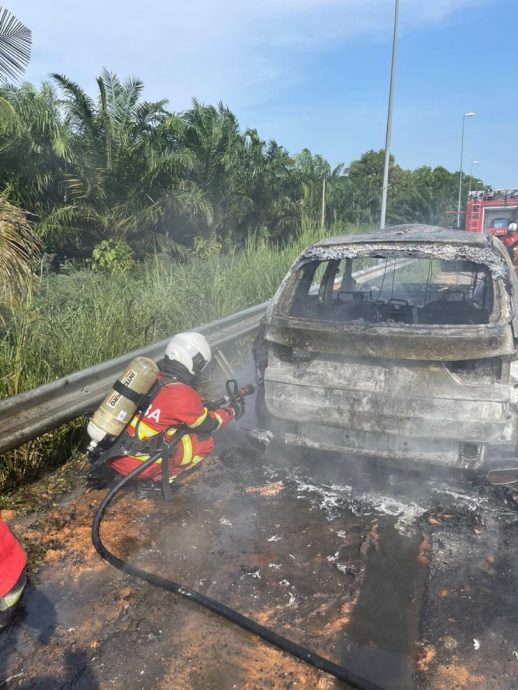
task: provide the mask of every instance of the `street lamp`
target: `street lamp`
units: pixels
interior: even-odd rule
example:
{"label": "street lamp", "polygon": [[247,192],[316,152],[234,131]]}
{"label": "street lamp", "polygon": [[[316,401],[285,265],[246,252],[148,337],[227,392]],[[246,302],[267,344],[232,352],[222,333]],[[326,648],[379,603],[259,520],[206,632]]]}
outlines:
{"label": "street lamp", "polygon": [[397,50],[397,39],[399,8],[399,0],[395,0],[394,24],[393,31],[391,69],[388,107],[386,133],[385,147],[384,170],[382,188],[381,210],[380,223],[380,231],[385,228],[386,209],[387,203],[388,180],[390,156],[391,135],[392,127],[392,110],[393,96],[395,77],[395,70]]}
{"label": "street lamp", "polygon": [[464,138],[465,124],[466,118],[475,116],[476,113],[472,112],[467,112],[469,113],[464,113],[462,123],[461,147],[460,156],[460,162],[459,185],[458,205],[457,214],[457,229],[461,228],[460,227],[461,200],[462,190],[463,164],[463,152]]}
{"label": "street lamp", "polygon": [[326,177],[324,173],[322,184],[322,193],[321,216],[321,228],[323,229],[325,227],[325,223],[326,217],[325,218],[326,197]]}
{"label": "street lamp", "polygon": [[469,189],[468,193],[468,197],[471,191],[472,178],[473,174],[473,167],[474,165],[478,165],[480,162],[476,160],[471,162],[470,173]]}

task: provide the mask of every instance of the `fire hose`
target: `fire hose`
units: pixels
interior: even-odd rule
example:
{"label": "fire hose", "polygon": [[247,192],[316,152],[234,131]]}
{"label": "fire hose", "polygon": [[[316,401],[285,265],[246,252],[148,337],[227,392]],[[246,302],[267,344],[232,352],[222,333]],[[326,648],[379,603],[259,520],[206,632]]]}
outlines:
{"label": "fire hose", "polygon": [[[106,494],[95,514],[92,526],[92,543],[101,557],[113,566],[128,575],[138,578],[155,586],[184,597],[208,609],[284,651],[319,669],[347,683],[358,690],[384,690],[380,686],[335,663],[330,660],[258,623],[224,604],[214,599],[171,580],[132,565],[110,552],[103,543],[100,536],[101,523],[109,505],[120,490],[161,457],[164,464],[162,468],[163,474],[168,473],[167,463],[164,463],[163,448],[123,478]],[[174,446],[188,430],[178,431],[174,441]]]}

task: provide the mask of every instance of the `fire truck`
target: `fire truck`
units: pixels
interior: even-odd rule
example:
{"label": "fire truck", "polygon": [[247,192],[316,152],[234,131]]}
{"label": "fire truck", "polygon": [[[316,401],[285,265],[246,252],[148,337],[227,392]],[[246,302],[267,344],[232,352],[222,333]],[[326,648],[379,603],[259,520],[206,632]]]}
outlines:
{"label": "fire truck", "polygon": [[469,232],[485,232],[498,236],[506,236],[510,222],[518,222],[518,188],[511,189],[498,189],[487,191],[475,191],[469,193],[467,202],[465,218],[465,230]]}

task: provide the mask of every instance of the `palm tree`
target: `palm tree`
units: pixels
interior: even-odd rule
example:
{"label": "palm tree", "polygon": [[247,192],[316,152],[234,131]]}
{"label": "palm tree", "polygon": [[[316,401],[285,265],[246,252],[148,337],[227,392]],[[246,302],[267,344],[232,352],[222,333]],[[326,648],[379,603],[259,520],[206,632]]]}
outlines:
{"label": "palm tree", "polygon": [[[7,303],[9,295],[30,283],[31,277],[30,264],[37,251],[37,244],[25,212],[7,201],[5,191],[0,197],[0,305]],[[0,9],[0,78],[4,80],[20,77],[29,62],[31,54],[31,32],[6,9]],[[10,105],[0,97],[1,113],[8,116],[1,119],[10,126],[17,121]]]}
{"label": "palm tree", "polygon": [[66,113],[65,124],[71,133],[72,171],[66,175],[66,203],[47,219],[47,231],[56,233],[61,228],[89,253],[94,245],[102,240],[127,241],[140,241],[154,230],[162,213],[160,202],[162,195],[169,191],[171,180],[187,162],[178,149],[177,140],[173,133],[178,123],[165,109],[166,101],[148,102],[140,100],[144,84],[139,80],[131,78],[123,82],[113,73],[105,69],[97,79],[98,97],[96,102],[78,85],[63,75],[53,74],[53,78],[65,95],[62,104]]}
{"label": "palm tree", "polygon": [[245,134],[246,153],[245,158],[245,165],[248,194],[253,201],[253,208],[248,220],[248,227],[245,232],[258,232],[275,241],[284,240],[290,237],[301,228],[301,208],[300,199],[303,193],[301,179],[292,159],[284,148],[272,140],[268,142],[261,140],[255,129],[249,129]]}
{"label": "palm tree", "polygon": [[217,107],[203,105],[194,99],[192,108],[184,113],[185,128],[182,140],[185,147],[192,155],[193,165],[190,178],[200,197],[200,208],[204,211],[194,218],[195,234],[207,237],[224,237],[231,233],[246,217],[253,207],[253,202],[247,192],[243,167],[245,156],[245,150],[243,138],[239,131],[239,124],[234,114],[220,102]]}
{"label": "palm tree", "polygon": [[321,217],[322,201],[322,188],[325,179],[327,182],[331,174],[331,167],[329,163],[319,155],[314,155],[306,148],[295,157],[295,169],[300,179],[303,191],[302,202],[303,214],[305,222],[311,225],[316,225]]}
{"label": "palm tree", "polygon": [[39,91],[28,82],[19,87],[8,86],[0,90],[0,102],[11,116],[0,120],[0,188],[9,189],[9,197],[12,202],[30,211],[35,223],[46,216],[49,210],[62,203],[63,195],[62,188],[64,173],[70,160],[68,133],[63,124],[54,90],[49,84],[44,83]]}

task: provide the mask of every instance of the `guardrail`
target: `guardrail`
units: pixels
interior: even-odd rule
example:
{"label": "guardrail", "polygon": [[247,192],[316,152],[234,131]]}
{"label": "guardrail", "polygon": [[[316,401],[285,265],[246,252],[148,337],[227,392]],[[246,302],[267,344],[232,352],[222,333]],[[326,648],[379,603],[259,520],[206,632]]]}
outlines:
{"label": "guardrail", "polygon": [[[7,451],[41,435],[77,417],[94,411],[104,397],[114,381],[127,364],[136,356],[144,356],[157,360],[162,358],[168,339],[159,342],[72,374],[55,381],[0,401],[0,453]],[[254,332],[258,327],[268,302],[257,305],[196,328],[200,332],[206,336],[210,344],[214,348],[239,339]],[[398,260],[395,265],[373,267],[356,272],[353,277],[360,283],[367,279],[374,279],[384,273],[400,269],[414,260]]]}

